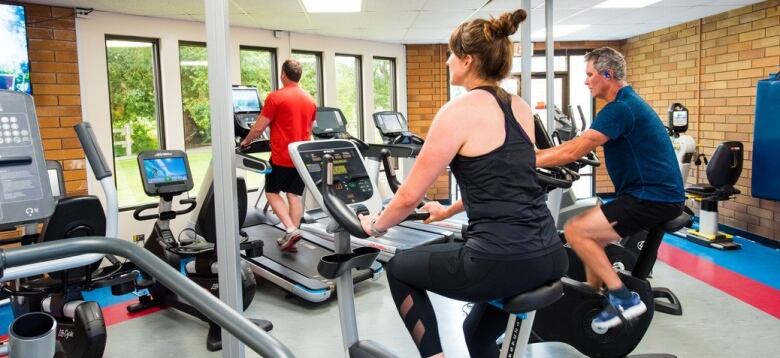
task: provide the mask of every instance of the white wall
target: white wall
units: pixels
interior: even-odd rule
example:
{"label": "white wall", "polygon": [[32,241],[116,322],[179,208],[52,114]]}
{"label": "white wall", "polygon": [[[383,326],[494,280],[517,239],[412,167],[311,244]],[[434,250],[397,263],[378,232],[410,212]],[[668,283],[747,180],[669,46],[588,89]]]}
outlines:
{"label": "white wall", "polygon": [[[83,120],[91,123],[106,159],[112,158],[112,139],[107,72],[105,39],[107,35],[131,36],[158,39],[162,88],[162,111],[167,149],[184,149],[182,105],[179,63],[179,41],[206,42],[205,23],[125,15],[95,11],[85,18],[77,18],[76,24]],[[269,30],[240,27],[231,27],[231,83],[240,83],[239,49],[241,45],[276,48],[279,69],[292,50],[322,51],[324,106],[336,106],[335,53],[341,53],[362,56],[363,104],[364,128],[373,128],[373,86],[372,64],[374,56],[396,58],[396,98],[398,111],[406,113],[406,68],[405,49],[402,45],[283,32],[281,38],[275,38],[273,32]],[[134,234],[149,234],[153,222],[136,222],[132,217],[132,212],[120,212],[119,237],[129,238]],[[99,184],[89,173],[89,193],[103,197]],[[178,218],[173,226],[174,233],[178,233],[187,218]],[[367,142],[374,142],[374,130],[366,130]]]}

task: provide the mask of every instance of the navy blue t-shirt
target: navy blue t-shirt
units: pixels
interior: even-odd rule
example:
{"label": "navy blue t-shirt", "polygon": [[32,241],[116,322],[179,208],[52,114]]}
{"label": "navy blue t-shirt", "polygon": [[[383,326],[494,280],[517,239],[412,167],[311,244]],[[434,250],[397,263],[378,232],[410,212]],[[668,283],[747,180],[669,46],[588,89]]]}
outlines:
{"label": "navy blue t-shirt", "polygon": [[636,198],[653,202],[674,203],[684,202],[684,190],[681,176],[672,144],[667,132],[655,111],[628,85],[620,89],[614,101],[606,105],[598,114],[591,126],[591,128],[611,138],[604,145],[604,153],[608,173],[615,186],[616,195],[630,195]]}

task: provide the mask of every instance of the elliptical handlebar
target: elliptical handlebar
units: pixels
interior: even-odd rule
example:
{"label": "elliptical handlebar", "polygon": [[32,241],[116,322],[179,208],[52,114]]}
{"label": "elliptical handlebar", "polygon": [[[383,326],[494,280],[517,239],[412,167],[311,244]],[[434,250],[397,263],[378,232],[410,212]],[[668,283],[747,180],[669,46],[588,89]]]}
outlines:
{"label": "elliptical handlebar", "polygon": [[88,122],[81,122],[73,127],[84,150],[85,154],[97,180],[112,176],[112,172],[105,159],[99,149],[91,124]]}

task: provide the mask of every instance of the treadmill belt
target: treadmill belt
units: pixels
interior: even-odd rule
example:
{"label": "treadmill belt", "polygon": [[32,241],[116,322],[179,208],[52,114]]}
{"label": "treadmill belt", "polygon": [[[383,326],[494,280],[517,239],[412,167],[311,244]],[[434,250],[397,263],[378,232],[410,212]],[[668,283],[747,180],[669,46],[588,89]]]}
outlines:
{"label": "treadmill belt", "polygon": [[322,277],[317,273],[317,266],[321,258],[326,255],[332,254],[332,252],[310,242],[305,239],[307,234],[302,232],[303,238],[297,244],[298,253],[281,252],[276,240],[284,235],[284,231],[278,228],[267,225],[255,225],[257,226],[248,227],[241,229],[249,236],[250,240],[261,240],[264,242],[263,249],[263,255],[269,259],[279,263],[304,276],[324,281],[332,282]]}

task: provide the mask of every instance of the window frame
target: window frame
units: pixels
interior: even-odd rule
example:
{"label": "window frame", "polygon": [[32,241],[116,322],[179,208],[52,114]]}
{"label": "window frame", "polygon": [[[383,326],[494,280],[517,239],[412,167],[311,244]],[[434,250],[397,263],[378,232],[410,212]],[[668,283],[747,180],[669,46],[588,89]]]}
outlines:
{"label": "window frame", "polygon": [[[391,89],[390,93],[391,97],[391,110],[396,112],[398,107],[397,91],[397,63],[396,58],[392,57],[374,56],[372,61],[375,62],[378,60],[385,61],[389,61],[391,65],[391,78],[392,76],[391,85]],[[372,67],[372,75],[373,73],[373,65]]]}
{"label": "window frame", "polygon": [[[269,93],[273,92],[279,89],[279,73],[277,48],[257,46],[247,45],[239,45],[239,77],[241,72],[241,51],[249,51],[268,52],[271,56],[271,89]],[[241,85],[243,85],[243,78],[240,78]]]}
{"label": "window frame", "polygon": [[[335,53],[334,60],[334,66],[337,57],[351,57],[355,59],[356,63],[356,81],[357,95],[356,102],[357,116],[356,120],[358,124],[357,130],[359,135],[359,140],[364,140],[365,136],[364,130],[365,132],[363,97],[364,88],[363,87],[362,60],[362,56],[353,54],[341,53]],[[338,84],[336,84],[336,95],[338,99]],[[338,82],[338,74],[336,71],[336,82]]]}
{"label": "window frame", "polygon": [[308,55],[314,55],[317,63],[316,64],[317,70],[318,72],[316,77],[317,79],[317,99],[318,103],[317,106],[325,106],[324,97],[323,62],[323,53],[318,51],[300,50],[294,50],[296,49],[290,51],[291,57],[292,59],[295,54]]}
{"label": "window frame", "polygon": [[[161,72],[160,39],[156,38],[124,35],[105,34],[103,42],[105,51],[107,88],[109,100],[109,112],[111,106],[113,95],[110,88],[110,76],[108,63],[109,59],[107,42],[112,40],[121,41],[146,42],[152,44],[152,50],[153,70],[155,94],[155,103],[156,109],[155,113],[159,146],[163,150],[167,149],[167,142],[163,98],[162,94],[164,90],[162,81]],[[115,174],[117,173],[116,154],[114,143],[113,130],[113,116],[109,113],[109,118],[111,131],[111,144],[112,162]],[[117,207],[119,212],[132,211],[146,204],[141,204]],[[118,186],[116,174],[113,177],[115,187]],[[117,197],[118,205],[121,198]]]}
{"label": "window frame", "polygon": [[[189,41],[180,40],[178,43],[177,49],[179,73],[179,82],[181,87],[182,76],[181,67],[181,46],[197,47],[201,47],[207,50],[207,45],[205,42]],[[182,138],[186,138],[184,123],[184,96],[180,87],[180,91],[179,95],[182,100],[182,108],[180,109],[182,112]],[[187,148],[186,139],[184,142],[184,150],[186,153]],[[207,60],[207,72],[208,70],[208,58]],[[211,121],[211,118],[208,119]],[[211,146],[211,143],[208,144]]]}

